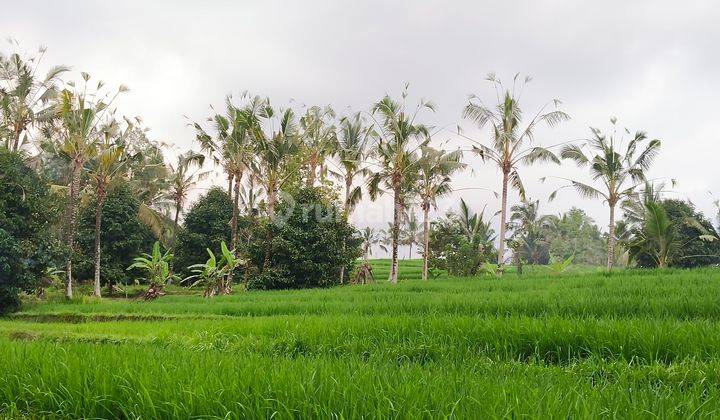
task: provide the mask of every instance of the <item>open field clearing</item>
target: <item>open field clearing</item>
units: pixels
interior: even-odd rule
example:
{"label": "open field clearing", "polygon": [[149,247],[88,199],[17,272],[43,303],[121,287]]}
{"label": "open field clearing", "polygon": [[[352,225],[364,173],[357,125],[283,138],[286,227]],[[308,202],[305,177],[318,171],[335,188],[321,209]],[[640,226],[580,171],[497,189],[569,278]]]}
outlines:
{"label": "open field clearing", "polygon": [[[590,271],[553,276],[539,272],[521,277],[438,278],[425,284],[418,279],[419,261],[402,261],[398,286],[380,280],[372,285],[309,290],[241,293],[208,300],[196,295],[170,295],[149,303],[131,299],[119,299],[29,302],[22,311],[0,321],[0,364],[2,413],[7,417],[117,417],[121,418],[254,417],[468,417],[488,416],[613,417],[715,417],[720,409],[720,304],[720,270],[616,272],[609,276]],[[378,279],[387,275],[387,262],[375,263]]]}

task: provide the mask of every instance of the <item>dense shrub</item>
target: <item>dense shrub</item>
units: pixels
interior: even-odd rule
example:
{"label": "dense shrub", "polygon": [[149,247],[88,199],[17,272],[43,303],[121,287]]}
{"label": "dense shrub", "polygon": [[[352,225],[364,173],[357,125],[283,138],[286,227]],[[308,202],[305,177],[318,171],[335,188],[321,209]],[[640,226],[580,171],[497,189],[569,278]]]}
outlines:
{"label": "dense shrub", "polygon": [[179,231],[177,237],[177,244],[174,251],[174,269],[184,277],[188,275],[187,266],[204,263],[208,259],[207,248],[219,252],[221,242],[231,243],[231,236],[230,221],[232,217],[233,205],[227,193],[220,188],[213,188],[193,204],[185,216],[182,227]]}
{"label": "dense shrub", "polygon": [[479,228],[475,234],[464,229],[460,219],[452,213],[432,223],[429,238],[429,263],[432,268],[446,270],[450,275],[459,276],[470,276],[476,274],[485,261],[495,261],[497,254],[490,237]]}
{"label": "dense shrub", "polygon": [[[295,194],[282,200],[277,208],[277,217],[274,223],[263,222],[258,224],[254,230],[248,252],[252,262],[257,267],[262,268],[262,272],[251,280],[247,286],[256,289],[278,289],[324,287],[339,284],[339,273],[342,266],[346,266],[346,272],[350,272],[355,261],[361,254],[361,240],[354,227],[342,219],[340,210],[317,188],[299,189]],[[264,262],[270,245],[269,261],[266,267]]]}
{"label": "dense shrub", "polygon": [[45,269],[60,260],[59,248],[50,231],[51,222],[56,221],[59,213],[56,204],[60,200],[52,195],[46,183],[32,170],[24,164],[20,155],[0,148],[0,313],[17,309],[19,302],[18,295],[20,291],[29,291],[35,288]]}
{"label": "dense shrub", "polygon": [[[138,219],[139,202],[128,185],[122,184],[110,190],[107,196],[102,210],[101,231],[101,280],[108,284],[129,283],[133,280],[126,269],[137,255],[150,249],[155,240],[150,229]],[[77,241],[78,254],[74,265],[77,278],[82,280],[92,278],[94,274],[95,219],[96,205],[96,200],[94,196],[87,204],[80,209],[78,220]]]}

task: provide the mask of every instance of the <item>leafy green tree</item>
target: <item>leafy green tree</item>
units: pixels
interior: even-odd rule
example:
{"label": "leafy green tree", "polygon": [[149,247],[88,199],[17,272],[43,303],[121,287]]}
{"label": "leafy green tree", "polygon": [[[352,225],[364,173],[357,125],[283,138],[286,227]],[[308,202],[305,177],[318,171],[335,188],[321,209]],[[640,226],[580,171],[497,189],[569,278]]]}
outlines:
{"label": "leafy green tree", "polygon": [[574,255],[574,263],[593,265],[602,265],[605,261],[604,249],[605,245],[600,229],[594,222],[583,210],[574,207],[555,219],[549,240],[550,254],[557,259],[564,261]]}
{"label": "leafy green tree", "polygon": [[0,147],[0,313],[4,313],[18,308],[20,302],[18,296],[19,291],[32,291],[37,285],[48,267],[52,267],[59,256],[58,247],[49,229],[59,213],[57,197],[51,193],[47,184],[37,176],[35,172],[24,164],[21,154],[10,152],[6,149]]}
{"label": "leafy green tree", "polygon": [[[423,109],[434,110],[434,106],[429,102],[421,101],[414,110],[407,110],[404,104],[394,101],[388,95],[372,106],[372,113],[377,119],[377,144],[373,152],[374,156],[379,160],[379,170],[370,174],[369,185],[369,191],[371,199],[376,199],[381,193],[390,192],[393,197],[393,218],[391,234],[391,268],[388,280],[393,284],[397,283],[398,267],[398,250],[401,219],[410,195],[414,192],[413,185],[418,176],[418,156],[414,150],[421,145],[427,144],[429,140],[429,132],[427,126],[415,122],[419,112]],[[404,92],[403,98],[407,97]]]}
{"label": "leafy green tree", "polygon": [[[505,247],[507,216],[507,198],[509,185],[519,191],[521,199],[525,197],[525,190],[518,171],[519,164],[530,165],[540,161],[560,163],[558,159],[550,150],[542,147],[528,145],[533,141],[535,128],[543,124],[552,127],[570,118],[566,113],[558,109],[560,102],[556,99],[542,107],[524,127],[522,123],[522,112],[519,102],[520,91],[516,92],[514,88],[518,74],[513,80],[513,90],[507,90],[493,73],[487,79],[493,83],[499,100],[495,107],[487,107],[476,95],[472,95],[463,112],[464,117],[474,122],[481,129],[489,125],[493,142],[488,146],[479,142],[473,147],[473,151],[484,160],[489,160],[498,166],[502,173],[502,185],[497,273],[502,276],[505,259]],[[554,104],[555,109],[547,111],[549,105]],[[525,83],[529,82],[531,78],[525,77]]]}
{"label": "leafy green tree", "polygon": [[[633,195],[637,187],[646,181],[645,173],[649,168],[658,152],[661,144],[660,140],[655,139],[648,142],[639,154],[635,154],[647,139],[646,132],[639,131],[629,140],[623,150],[623,138],[617,138],[615,127],[617,120],[612,117],[613,132],[609,135],[604,134],[599,129],[591,128],[594,137],[586,141],[583,145],[573,144],[564,146],[561,152],[562,159],[571,159],[580,167],[589,167],[592,179],[599,182],[601,186],[597,188],[579,181],[568,179],[570,184],[560,188],[574,188],[582,196],[586,198],[601,198],[608,204],[610,212],[608,229],[609,233],[607,251],[607,270],[612,270],[615,254],[614,250],[616,242],[615,234],[615,213],[616,205],[624,199]],[[587,155],[583,150],[583,146],[589,149],[591,154]],[[557,190],[551,194],[551,200],[556,196]]]}
{"label": "leafy green tree", "polygon": [[343,219],[341,208],[331,203],[321,189],[317,188],[302,188],[290,197],[284,198],[277,209],[277,219],[271,223],[266,221],[256,227],[259,231],[252,235],[253,239],[249,248],[249,254],[255,266],[260,266],[264,258],[266,246],[263,239],[268,237],[266,230],[272,230],[272,255],[269,263],[260,275],[252,278],[248,286],[257,289],[275,289],[325,287],[339,284],[340,267],[344,266],[349,273],[355,261],[361,254],[361,238],[354,228]]}
{"label": "leafy green tree", "polygon": [[174,251],[176,268],[187,275],[186,267],[196,264],[201,264],[207,260],[206,248],[219,249],[222,242],[230,243],[231,239],[230,223],[233,211],[233,203],[229,196],[220,187],[214,187],[201,197],[191,206],[184,219],[183,225],[178,234],[176,247]]}
{"label": "leafy green tree", "polygon": [[115,284],[128,284],[130,279],[125,269],[132,261],[133,256],[137,255],[143,250],[150,248],[155,239],[150,228],[141,221],[139,217],[140,203],[136,197],[134,191],[128,183],[119,183],[108,192],[103,204],[100,208],[97,203],[98,199],[97,195],[93,195],[79,210],[77,239],[78,251],[74,261],[79,279],[92,279],[96,262],[94,258],[97,254],[96,244],[98,244],[96,234],[97,208],[101,209],[102,228],[100,232],[100,277],[104,281],[111,293]]}
{"label": "leafy green tree", "polygon": [[[250,135],[254,146],[255,162],[251,167],[251,179],[257,181],[262,187],[266,196],[265,209],[271,223],[275,217],[275,209],[278,202],[280,192],[294,185],[293,181],[299,181],[299,175],[301,164],[301,145],[295,114],[292,109],[277,110],[271,106],[269,99],[255,96],[242,109],[241,116],[243,125]],[[265,257],[261,266],[263,271],[270,261],[272,249],[272,237],[268,236],[265,241],[267,247]],[[266,235],[272,235],[272,230],[266,230]]]}

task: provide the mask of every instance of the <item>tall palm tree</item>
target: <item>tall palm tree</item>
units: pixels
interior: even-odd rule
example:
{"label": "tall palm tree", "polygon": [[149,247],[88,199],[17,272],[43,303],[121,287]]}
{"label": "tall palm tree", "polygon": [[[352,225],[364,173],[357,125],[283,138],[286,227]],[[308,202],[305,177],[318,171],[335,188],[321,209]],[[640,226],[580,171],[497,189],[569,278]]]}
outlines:
{"label": "tall palm tree", "polygon": [[344,196],[343,209],[345,217],[348,218],[362,197],[362,190],[361,186],[353,186],[357,177],[361,177],[368,174],[368,170],[365,163],[368,153],[367,149],[369,140],[374,133],[372,127],[368,126],[362,118],[360,113],[356,113],[354,116],[341,119],[337,148],[337,156],[340,162],[340,167],[341,171],[337,175],[344,184]]}
{"label": "tall palm tree", "polygon": [[108,188],[112,183],[116,181],[124,175],[125,153],[125,149],[120,140],[111,138],[116,134],[117,127],[115,123],[111,123],[105,130],[105,138],[98,146],[98,151],[97,155],[91,162],[89,173],[96,197],[95,222],[95,231],[94,290],[93,294],[98,297],[101,297],[100,273],[101,265],[101,234],[102,212]]}
{"label": "tall palm tree", "polygon": [[[54,110],[53,101],[57,96],[59,90],[58,83],[62,75],[70,69],[66,66],[53,66],[42,79],[37,76],[39,66],[46,51],[45,47],[40,47],[38,55],[24,59],[17,52],[7,56],[0,53],[0,143],[11,151],[17,151],[27,142],[30,128],[38,121],[51,116]],[[16,41],[10,41],[17,45]]]}
{"label": "tall palm tree", "polygon": [[[110,110],[110,106],[118,95],[129,90],[122,84],[113,96],[98,94],[104,83],[99,81],[94,94],[87,94],[87,84],[90,78],[90,74],[82,73],[82,77],[86,86],[76,94],[65,88],[59,95],[53,119],[47,123],[43,129],[46,135],[50,135],[57,139],[57,148],[70,162],[70,177],[65,234],[67,246],[72,251],[74,247],[78,201],[78,196],[83,168],[87,162],[97,154],[97,145],[103,134],[99,128]],[[69,254],[66,265],[66,297],[71,299],[73,295],[72,256]]]}
{"label": "tall palm tree", "polygon": [[[571,159],[580,167],[589,167],[592,180],[597,181],[602,186],[597,188],[585,183],[571,179],[565,179],[571,183],[560,188],[572,187],[577,190],[580,195],[586,198],[603,198],[608,205],[610,210],[608,229],[607,270],[612,270],[615,242],[615,207],[624,198],[631,197],[637,187],[646,181],[645,171],[649,168],[659,151],[661,143],[658,139],[650,140],[638,155],[639,149],[647,139],[646,132],[639,131],[624,145],[623,138],[616,139],[617,134],[615,128],[617,120],[612,117],[613,132],[608,136],[597,129],[591,128],[593,137],[581,145],[573,144],[564,146],[561,152],[562,159]],[[555,198],[558,189],[551,194],[551,199]],[[584,153],[583,148],[588,148],[590,154]]]}
{"label": "tall palm tree", "polygon": [[198,183],[210,175],[210,171],[200,171],[205,159],[205,155],[191,150],[178,156],[176,164],[168,165],[168,171],[169,189],[167,193],[168,198],[172,200],[174,204],[173,232],[171,242],[172,249],[174,250],[176,245],[177,235],[179,228],[179,216],[187,198],[188,193],[197,186]]}
{"label": "tall palm tree", "polygon": [[[394,101],[388,95],[372,106],[372,114],[376,119],[377,144],[373,151],[375,156],[379,161],[379,171],[371,173],[368,185],[371,199],[376,199],[378,195],[386,191],[392,192],[393,198],[393,218],[391,235],[392,239],[392,259],[389,280],[392,284],[397,284],[398,266],[398,240],[402,214],[409,196],[414,191],[411,187],[418,175],[418,156],[416,152],[417,148],[429,142],[429,131],[427,127],[415,121],[420,111],[425,108],[435,110],[430,102],[421,101],[414,110],[408,112],[404,104]],[[403,98],[407,97],[405,92]]]}
{"label": "tall palm tree", "polygon": [[300,119],[300,126],[301,130],[300,137],[307,155],[305,164],[307,171],[306,186],[311,187],[315,184],[315,180],[319,176],[322,182],[325,175],[325,160],[330,156],[334,154],[338,149],[336,128],[333,123],[335,116],[334,111],[328,106],[324,107],[312,106],[307,109],[305,114]]}
{"label": "tall palm tree", "polygon": [[[209,153],[216,163],[221,164],[228,176],[232,189],[229,194],[233,202],[233,211],[231,221],[231,227],[232,249],[237,250],[239,245],[238,222],[240,206],[240,193],[243,177],[253,163],[253,151],[244,111],[233,104],[232,96],[226,96],[226,114],[222,115],[217,113],[208,119],[213,122],[214,128],[216,133],[214,138],[205,131],[199,124],[195,123],[196,137],[200,143],[204,152]],[[222,293],[230,293],[234,272],[230,272],[227,277],[228,284],[223,288]]]}
{"label": "tall palm tree", "polygon": [[[343,217],[347,221],[362,197],[362,189],[360,185],[354,186],[354,182],[357,177],[365,176],[368,172],[365,162],[368,140],[373,133],[371,127],[364,122],[359,112],[352,116],[341,119],[337,142],[337,156],[340,162],[340,173],[335,173],[344,185]],[[343,283],[345,271],[344,265],[340,270],[340,282]],[[343,250],[346,245],[343,239]]]}
{"label": "tall palm tree", "polygon": [[[519,74],[514,77],[512,90],[505,89],[499,80],[492,73],[487,78],[495,87],[498,103],[493,107],[489,107],[482,103],[476,95],[471,95],[469,101],[463,112],[463,117],[475,122],[480,130],[489,125],[493,142],[488,146],[474,140],[473,151],[480,156],[483,161],[489,160],[498,166],[502,173],[502,190],[500,216],[500,227],[498,253],[498,276],[503,274],[507,215],[508,184],[519,191],[520,197],[524,199],[525,191],[517,168],[521,164],[531,165],[536,162],[559,162],[558,158],[549,150],[543,147],[530,145],[534,139],[534,131],[540,125],[554,126],[569,119],[569,115],[558,109],[560,102],[556,100],[550,101],[535,114],[526,125],[522,125],[523,114],[519,102],[523,88],[515,91],[515,85]],[[523,86],[532,79],[526,77]],[[547,110],[552,105],[553,109]]]}
{"label": "tall palm tree", "polygon": [[468,242],[473,243],[479,239],[483,242],[491,242],[495,240],[496,236],[494,231],[491,226],[491,219],[485,220],[484,215],[485,208],[478,213],[472,211],[465,201],[461,197],[460,204],[460,211],[458,217],[461,229],[468,241]]}
{"label": "tall palm tree", "polygon": [[[290,180],[297,176],[300,162],[299,157],[300,145],[297,124],[294,112],[290,109],[276,111],[271,105],[268,99],[264,99],[256,96],[250,99],[247,105],[243,107],[241,113],[242,123],[251,139],[256,160],[250,168],[252,172],[253,179],[261,183],[266,196],[266,211],[271,222],[275,221],[275,208],[278,202],[278,195]],[[263,265],[263,269],[268,266],[272,253],[272,231],[268,229],[267,247]]]}
{"label": "tall palm tree", "polygon": [[549,258],[549,235],[555,225],[556,217],[551,215],[539,215],[539,200],[533,201],[526,199],[510,208],[510,221],[513,225],[514,237],[517,242],[516,252],[519,253],[518,257],[525,257],[533,264],[540,264],[543,255]]}
{"label": "tall palm tree", "polygon": [[400,244],[409,246],[408,257],[411,260],[413,246],[419,242],[420,230],[420,225],[416,215],[413,212],[403,218],[405,219],[400,229],[400,235],[399,240]]}
{"label": "tall palm tree", "polygon": [[451,184],[451,175],[467,166],[460,161],[463,152],[457,151],[448,153],[426,146],[421,148],[421,154],[419,162],[419,179],[417,185],[421,208],[423,212],[423,232],[422,236],[423,254],[423,267],[422,280],[428,280],[429,242],[429,210],[437,205],[437,199],[447,195],[452,191]]}
{"label": "tall palm tree", "polygon": [[[295,175],[298,168],[297,155],[299,148],[294,113],[290,108],[282,112],[278,130],[265,134],[259,138],[256,151],[259,161],[258,167],[261,175],[259,179],[263,182],[267,198],[267,213],[271,220],[275,217],[275,208],[278,202],[278,194],[287,182]],[[270,120],[275,116],[275,112],[268,108],[262,118]]]}
{"label": "tall palm tree", "polygon": [[382,243],[383,239],[381,234],[373,228],[367,227],[361,231],[363,258],[366,262],[371,254],[372,256],[372,246],[379,244],[381,249],[386,250],[385,245]]}

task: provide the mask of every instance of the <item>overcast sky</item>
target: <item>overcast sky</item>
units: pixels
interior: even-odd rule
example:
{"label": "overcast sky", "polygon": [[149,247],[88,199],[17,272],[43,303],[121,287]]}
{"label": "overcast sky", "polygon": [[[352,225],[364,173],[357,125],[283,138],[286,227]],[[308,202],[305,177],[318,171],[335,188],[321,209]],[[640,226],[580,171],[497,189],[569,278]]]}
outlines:
{"label": "overcast sky", "polygon": [[[330,104],[340,113],[366,109],[386,92],[397,96],[407,81],[413,98],[425,97],[437,103],[437,112],[424,114],[425,124],[449,128],[436,136],[438,143],[450,139],[449,147],[470,145],[454,136],[451,129],[459,123],[467,134],[486,142],[489,133],[477,131],[459,116],[470,92],[490,102],[495,98],[492,87],[484,78],[490,71],[509,82],[515,73],[530,74],[535,79],[524,89],[523,106],[527,115],[552,98],[560,99],[572,120],[555,129],[538,131],[537,143],[546,145],[589,136],[588,125],[607,129],[610,116],[617,116],[621,125],[663,140],[661,153],[649,176],[678,180],[673,197],[688,199],[709,216],[715,214],[710,191],[720,196],[718,114],[717,96],[720,91],[720,57],[718,53],[720,6],[717,1],[490,1],[300,1],[293,2],[263,1],[47,1],[3,2],[0,6],[0,35],[16,38],[29,53],[42,44],[48,47],[45,64],[68,64],[75,72],[86,71],[112,85],[127,84],[132,90],[118,103],[121,113],[142,116],[153,138],[165,140],[183,150],[192,146],[193,134],[184,116],[199,121],[209,114],[209,104],[221,105],[225,94],[247,90],[270,98],[276,105]],[[522,169],[528,196],[542,200],[542,212],[557,213],[575,205],[587,211],[602,227],[607,224],[607,208],[600,202],[581,199],[569,189],[549,204],[546,197],[560,182],[539,183],[540,176],[587,177],[568,162],[561,166],[541,166]],[[499,171],[468,155],[471,171],[456,177],[456,188],[480,187],[499,190]],[[476,208],[498,209],[499,203],[491,193],[467,188],[440,202],[440,211],[456,205],[461,195]],[[354,218],[359,225],[383,226],[390,217],[390,200],[374,203],[364,202]]]}

